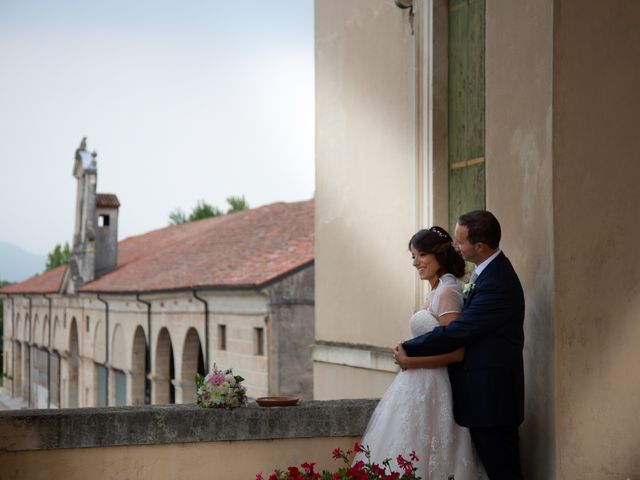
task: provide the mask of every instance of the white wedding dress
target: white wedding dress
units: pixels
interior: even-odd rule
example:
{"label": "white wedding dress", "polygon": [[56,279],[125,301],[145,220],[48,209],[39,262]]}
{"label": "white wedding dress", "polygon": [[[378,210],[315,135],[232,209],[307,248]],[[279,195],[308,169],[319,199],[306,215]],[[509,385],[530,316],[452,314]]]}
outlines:
{"label": "white wedding dress", "polygon": [[[371,461],[380,465],[385,458],[390,458],[393,471],[402,472],[395,460],[399,453],[407,460],[414,450],[419,459],[414,465],[418,467],[417,474],[423,480],[446,480],[450,474],[455,474],[455,480],[484,480],[488,479],[473,447],[468,429],[456,424],[453,417],[451,390],[447,367],[433,369],[410,369],[399,372],[381,399],[374,412],[361,441],[362,445],[368,446],[371,452]],[[445,273],[438,285],[427,297],[424,310],[417,311],[410,319],[411,334],[417,336],[428,332],[439,325],[436,318],[445,313],[460,312],[462,307],[462,293],[455,277]],[[361,452],[353,461],[366,460]]]}

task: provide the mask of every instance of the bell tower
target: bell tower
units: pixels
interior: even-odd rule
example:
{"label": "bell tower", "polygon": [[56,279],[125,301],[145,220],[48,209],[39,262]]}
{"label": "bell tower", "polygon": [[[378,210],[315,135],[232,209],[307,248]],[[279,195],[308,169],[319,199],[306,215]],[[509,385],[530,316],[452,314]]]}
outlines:
{"label": "bell tower", "polygon": [[75,290],[86,283],[95,279],[95,251],[97,223],[96,212],[96,195],[97,173],[96,152],[89,153],[87,149],[86,137],[84,137],[76,150],[74,163],[73,174],[77,181],[75,226],[73,240],[73,246],[69,263],[69,273]]}
{"label": "bell tower", "polygon": [[75,153],[73,175],[77,181],[75,225],[73,239],[73,245],[64,287],[67,292],[73,293],[84,284],[92,281],[99,276],[116,268],[117,264],[117,231],[119,202],[115,194],[96,194],[97,178],[96,152],[89,153],[87,148],[86,137],[84,137]]}

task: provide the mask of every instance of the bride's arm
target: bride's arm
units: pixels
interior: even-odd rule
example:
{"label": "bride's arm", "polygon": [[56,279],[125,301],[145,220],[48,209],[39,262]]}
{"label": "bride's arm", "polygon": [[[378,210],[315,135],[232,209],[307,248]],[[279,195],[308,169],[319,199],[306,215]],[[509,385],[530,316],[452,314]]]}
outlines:
{"label": "bride's arm", "polygon": [[423,368],[438,368],[448,366],[449,364],[462,361],[464,357],[464,348],[461,348],[446,354],[421,357],[409,357],[400,344],[395,348],[394,357],[396,362],[402,369]]}
{"label": "bride's arm", "polygon": [[[419,368],[438,368],[446,366],[450,364],[462,361],[464,357],[464,348],[460,348],[452,352],[446,354],[420,357],[408,357],[401,344],[395,348],[394,357],[396,362],[402,369]],[[460,312],[449,312],[439,316],[438,320],[441,325],[445,326],[459,317]]]}

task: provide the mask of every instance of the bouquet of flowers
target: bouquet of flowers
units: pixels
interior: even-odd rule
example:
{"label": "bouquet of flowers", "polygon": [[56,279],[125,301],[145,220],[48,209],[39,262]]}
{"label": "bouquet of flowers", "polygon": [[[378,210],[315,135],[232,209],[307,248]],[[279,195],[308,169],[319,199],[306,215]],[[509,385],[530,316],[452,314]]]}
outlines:
{"label": "bouquet of flowers", "polygon": [[205,377],[196,373],[196,402],[198,406],[205,408],[225,408],[230,409],[245,405],[247,402],[246,389],[241,383],[244,379],[242,376],[234,375],[231,368],[224,371],[219,370],[215,363],[212,369]]}
{"label": "bouquet of flowers", "polygon": [[[344,452],[339,448],[335,448],[332,453],[332,457],[337,460],[342,459],[346,465],[335,472],[324,471],[320,473],[315,471],[315,464],[307,462],[301,464],[300,468],[292,466],[288,467],[286,471],[276,470],[265,479],[261,474],[256,475],[256,480],[420,480],[416,473],[417,469],[412,463],[419,460],[414,451],[410,455],[410,460],[398,455],[396,461],[402,472],[391,472],[391,459],[386,459],[382,462],[382,466],[371,462],[371,454],[369,448],[356,443],[353,451]],[[351,455],[360,452],[364,454],[367,462],[360,460],[351,465],[350,459]]]}

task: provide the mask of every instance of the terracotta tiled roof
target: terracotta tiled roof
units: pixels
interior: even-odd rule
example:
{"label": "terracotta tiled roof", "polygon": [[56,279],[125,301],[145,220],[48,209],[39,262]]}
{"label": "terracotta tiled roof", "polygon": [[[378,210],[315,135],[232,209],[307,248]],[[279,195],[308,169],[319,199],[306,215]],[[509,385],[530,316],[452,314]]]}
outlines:
{"label": "terracotta tiled roof", "polygon": [[54,269],[32,277],[22,282],[7,286],[1,289],[0,288],[0,293],[18,294],[35,293],[56,293],[60,290],[62,279],[66,269],[66,265],[63,265]]}
{"label": "terracotta tiled roof", "polygon": [[98,193],[96,196],[96,206],[99,208],[118,208],[120,205],[118,198],[115,194],[105,194]]}
{"label": "terracotta tiled roof", "polygon": [[[116,269],[83,286],[80,292],[136,292],[163,291],[205,287],[257,287],[312,262],[314,258],[314,204],[311,200],[297,203],[277,203],[228,215],[167,227],[121,241],[118,247],[118,265]],[[59,291],[65,267],[59,268],[3,289],[0,293],[43,293]]]}

